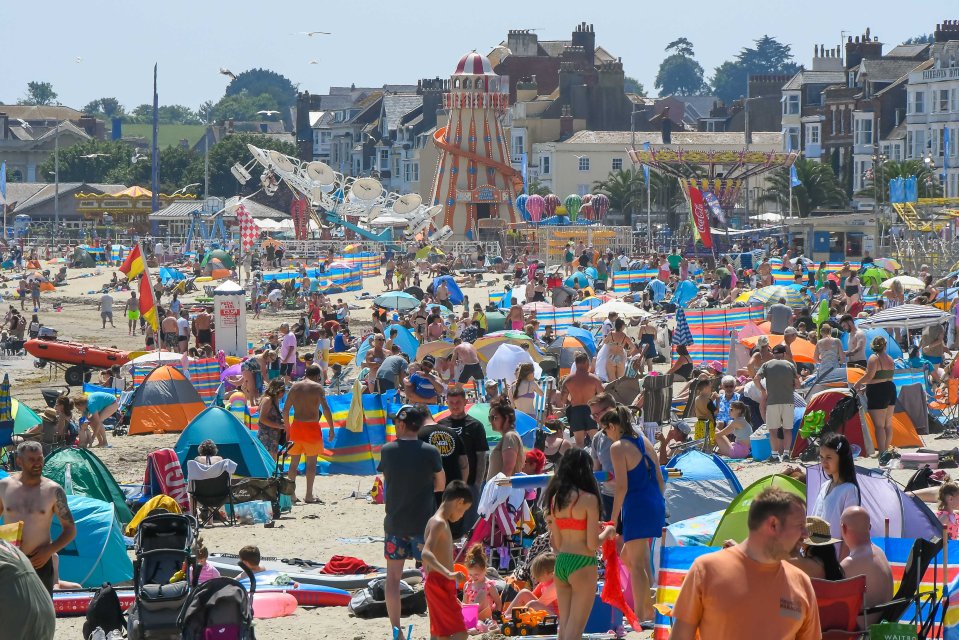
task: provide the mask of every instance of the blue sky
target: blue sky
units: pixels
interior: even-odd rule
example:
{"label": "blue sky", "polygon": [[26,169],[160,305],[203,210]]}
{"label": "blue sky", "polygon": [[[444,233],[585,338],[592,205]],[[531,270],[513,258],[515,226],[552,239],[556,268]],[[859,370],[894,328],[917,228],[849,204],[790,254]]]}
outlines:
{"label": "blue sky", "polygon": [[[912,36],[933,31],[938,21],[959,16],[944,13],[949,4],[907,3],[879,0],[868,2],[752,0],[724,3],[689,0],[683,3],[609,1],[600,3],[565,0],[518,2],[438,2],[419,0],[350,2],[219,0],[88,0],[83,3],[50,0],[40,3],[4,1],[0,7],[0,40],[5,56],[0,85],[0,102],[11,103],[24,95],[27,81],[51,81],[63,104],[79,108],[97,97],[114,96],[129,109],[151,100],[152,63],[160,63],[160,103],[195,106],[222,95],[228,79],[217,72],[221,66],[238,73],[253,66],[272,69],[287,76],[303,90],[324,92],[332,85],[378,86],[387,83],[415,83],[420,77],[449,76],[460,56],[473,49],[485,53],[504,39],[510,28],[536,28],[541,40],[568,39],[575,25],[584,20],[595,25],[597,43],[623,60],[627,74],[638,78],[650,92],[666,43],[682,35],[694,43],[696,55],[709,77],[714,68],[765,33],[791,45],[797,62],[809,66],[814,44],[839,45],[842,31],[859,35],[867,28],[889,46]],[[292,35],[311,30],[331,31],[333,36]]]}

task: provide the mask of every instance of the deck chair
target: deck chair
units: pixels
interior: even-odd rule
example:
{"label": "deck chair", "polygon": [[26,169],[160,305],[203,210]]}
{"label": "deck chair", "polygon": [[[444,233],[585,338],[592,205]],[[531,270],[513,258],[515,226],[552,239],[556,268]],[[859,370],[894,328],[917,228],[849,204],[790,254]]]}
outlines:
{"label": "deck chair", "polygon": [[946,386],[941,392],[937,392],[936,397],[929,405],[930,413],[937,422],[941,425],[943,429],[959,429],[959,379],[953,378],[949,378]]}
{"label": "deck chair", "polygon": [[820,625],[824,640],[847,638],[861,638],[868,635],[868,630],[860,630],[857,617],[864,614],[864,601],[866,585],[866,577],[862,575],[851,578],[835,581],[812,579],[812,584],[816,597],[820,620]]}
{"label": "deck chair", "polygon": [[[192,514],[196,517],[200,527],[208,525],[212,526],[214,519],[219,518],[226,523],[232,525],[236,524],[231,475],[229,468],[224,468],[221,474],[210,477],[204,477],[204,468],[195,460],[189,460],[187,464],[188,492],[190,499]],[[229,504],[229,518],[223,519],[220,515],[220,509]]]}
{"label": "deck chair", "polygon": [[[866,609],[865,614],[879,614],[878,622],[885,621],[898,622],[910,605],[915,605],[916,612],[914,621],[919,629],[919,638],[927,638],[934,623],[936,611],[940,603],[939,598],[935,590],[923,592],[920,589],[922,580],[929,566],[943,547],[943,540],[937,537],[930,541],[920,538],[915,540],[905,565],[900,585],[892,600]],[[924,614],[927,618],[923,619]]]}

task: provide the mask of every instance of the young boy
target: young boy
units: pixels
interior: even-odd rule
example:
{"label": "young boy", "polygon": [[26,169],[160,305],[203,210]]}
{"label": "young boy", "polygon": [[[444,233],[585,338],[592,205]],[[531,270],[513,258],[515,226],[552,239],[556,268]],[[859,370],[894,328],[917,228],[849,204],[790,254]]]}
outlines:
{"label": "young boy", "polygon": [[554,572],[555,568],[555,555],[551,553],[543,553],[534,559],[530,568],[530,572],[536,585],[532,591],[525,589],[521,590],[503,612],[505,618],[509,618],[511,610],[518,607],[526,607],[536,610],[544,610],[554,615],[558,615],[557,597]]}
{"label": "young boy", "polygon": [[250,569],[255,574],[266,570],[260,566],[261,558],[261,553],[258,547],[253,545],[247,545],[240,549],[239,554],[240,564]]}
{"label": "young boy", "polygon": [[[730,421],[729,425],[716,432],[715,436],[718,454],[732,458],[741,459],[746,457],[751,453],[750,438],[752,431],[751,426],[745,418],[746,406],[742,401],[734,401],[729,404]],[[734,441],[730,440],[729,435],[734,436]]]}
{"label": "young boy", "polygon": [[457,594],[457,583],[467,578],[462,572],[453,571],[453,548],[450,524],[460,520],[473,503],[471,488],[464,481],[454,480],[449,483],[443,493],[442,504],[427,524],[422,555],[423,566],[427,570],[425,589],[429,616],[431,636],[440,639],[465,640],[468,636]]}

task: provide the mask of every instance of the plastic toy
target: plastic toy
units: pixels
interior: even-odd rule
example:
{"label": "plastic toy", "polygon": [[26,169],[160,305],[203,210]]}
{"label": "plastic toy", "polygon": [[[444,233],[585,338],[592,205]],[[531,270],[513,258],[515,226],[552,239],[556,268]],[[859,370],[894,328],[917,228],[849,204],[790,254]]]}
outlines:
{"label": "plastic toy", "polygon": [[501,633],[506,636],[550,635],[558,632],[558,617],[545,611],[532,609],[525,607],[518,607],[511,610],[511,619],[507,620],[500,611],[495,613],[501,626]]}

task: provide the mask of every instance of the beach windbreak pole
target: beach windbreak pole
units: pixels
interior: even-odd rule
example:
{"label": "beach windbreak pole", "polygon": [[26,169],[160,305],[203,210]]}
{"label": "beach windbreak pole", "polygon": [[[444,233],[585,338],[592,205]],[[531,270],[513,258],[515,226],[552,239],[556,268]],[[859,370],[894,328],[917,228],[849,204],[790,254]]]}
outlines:
{"label": "beach windbreak pole", "polygon": [[158,66],[156,62],[154,66],[153,101],[152,140],[151,167],[151,187],[152,191],[151,202],[151,212],[156,213],[159,209],[159,160],[158,137],[158,104],[157,81],[157,72]]}

